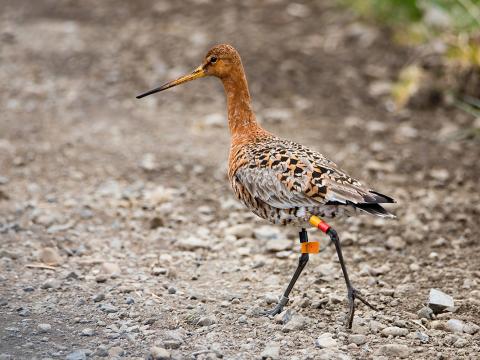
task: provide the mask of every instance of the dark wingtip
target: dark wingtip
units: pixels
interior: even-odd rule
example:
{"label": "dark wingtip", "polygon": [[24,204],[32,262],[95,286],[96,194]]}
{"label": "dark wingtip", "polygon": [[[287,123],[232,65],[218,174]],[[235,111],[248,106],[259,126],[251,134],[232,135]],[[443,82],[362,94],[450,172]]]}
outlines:
{"label": "dark wingtip", "polygon": [[[368,195],[372,194],[372,197],[368,196],[368,201],[365,202],[372,203],[396,203],[395,199],[392,198],[386,195],[370,190]],[[369,201],[372,200],[374,201]]]}
{"label": "dark wingtip", "polygon": [[388,218],[395,218],[395,215],[394,215],[387,211],[387,210],[377,203],[366,203],[362,204],[356,204],[354,205],[355,207],[360,209],[363,211],[372,215]]}

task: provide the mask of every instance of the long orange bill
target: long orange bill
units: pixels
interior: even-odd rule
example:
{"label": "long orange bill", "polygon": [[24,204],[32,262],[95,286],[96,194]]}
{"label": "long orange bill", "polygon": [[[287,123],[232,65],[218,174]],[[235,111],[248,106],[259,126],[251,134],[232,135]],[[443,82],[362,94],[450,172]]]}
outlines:
{"label": "long orange bill", "polygon": [[135,97],[138,99],[142,98],[155,93],[168,89],[186,82],[200,78],[206,76],[206,73],[202,65],[198,67],[192,73],[188,74],[154,89],[148,91],[137,96]]}

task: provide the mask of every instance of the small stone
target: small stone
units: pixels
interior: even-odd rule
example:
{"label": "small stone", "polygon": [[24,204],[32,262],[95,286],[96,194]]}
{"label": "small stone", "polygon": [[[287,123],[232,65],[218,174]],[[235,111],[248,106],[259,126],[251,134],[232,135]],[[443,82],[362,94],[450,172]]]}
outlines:
{"label": "small stone", "polygon": [[277,304],[279,300],[277,295],[271,293],[267,293],[264,297],[267,305],[273,304]]}
{"label": "small stone", "polygon": [[389,249],[397,250],[401,250],[405,248],[406,246],[406,242],[399,236],[391,236],[387,239],[386,243],[386,247]]}
{"label": "small stone", "polygon": [[111,347],[108,351],[108,354],[110,358],[117,358],[123,356],[125,352],[122,348],[118,346],[113,346],[115,347]]}
{"label": "small stone", "polygon": [[168,288],[168,293],[171,294],[175,294],[177,291],[175,287],[171,286]]}
{"label": "small stone", "polygon": [[390,326],[392,327],[387,327],[381,331],[381,334],[384,336],[395,336],[393,337],[400,336],[406,336],[409,332],[407,329],[394,326]]}
{"label": "small stone", "polygon": [[105,294],[103,293],[97,293],[99,294],[95,294],[92,298],[93,301],[95,302],[99,302],[104,300],[105,298]]}
{"label": "small stone", "polygon": [[90,328],[86,328],[82,330],[81,335],[82,336],[93,336],[95,334],[95,330]]}
{"label": "small stone", "polygon": [[108,303],[104,304],[102,304],[100,308],[103,311],[107,313],[115,313],[119,310],[113,305]]}
{"label": "small stone", "polygon": [[109,262],[103,262],[101,266],[101,273],[105,275],[110,275],[117,274],[117,275],[121,273],[120,266],[119,268],[118,264]]}
{"label": "small stone", "polygon": [[338,346],[337,341],[332,337],[334,336],[330,333],[326,333],[322,334],[316,339],[315,344],[318,347],[322,349],[337,348]]}
{"label": "small stone", "polygon": [[189,237],[183,238],[178,241],[177,241],[176,245],[180,248],[189,251],[193,251],[199,249],[208,249],[211,247],[210,246],[207,242],[196,237],[191,236]]}
{"label": "small stone", "polygon": [[251,225],[249,224],[236,224],[226,229],[225,232],[226,235],[232,235],[238,238],[245,238],[252,237],[253,235],[253,230]]}
{"label": "small stone", "polygon": [[108,276],[104,274],[100,274],[95,277],[95,281],[98,283],[104,283],[108,280]]}
{"label": "small stone", "polygon": [[388,264],[384,264],[379,267],[373,268],[368,268],[368,272],[373,276],[377,276],[385,274],[390,272],[391,268]]}
{"label": "small stone", "polygon": [[215,324],[217,321],[215,316],[213,315],[209,315],[211,316],[204,316],[199,319],[197,323],[197,325],[202,326],[209,326]]}
{"label": "small stone", "polygon": [[433,311],[430,307],[424,306],[417,312],[417,314],[420,319],[424,318],[428,320],[431,320],[433,317]]}
{"label": "small stone", "polygon": [[374,355],[383,356],[385,356],[390,359],[391,358],[404,358],[408,357],[410,353],[410,349],[407,345],[399,344],[387,344],[380,346],[374,353]]}
{"label": "small stone", "polygon": [[140,162],[140,166],[143,170],[148,171],[152,171],[156,169],[157,165],[157,163],[155,155],[151,153],[145,153],[142,158]]}
{"label": "small stone", "polygon": [[160,267],[154,267],[151,272],[152,275],[157,276],[161,275],[165,275],[169,272],[168,271],[166,268]]}
{"label": "small stone", "polygon": [[444,322],[443,322],[439,320],[435,320],[431,322],[430,323],[430,327],[431,329],[440,330],[445,330],[445,326]]}
{"label": "small stone", "polygon": [[352,343],[353,343],[359,346],[365,344],[367,340],[367,338],[365,335],[361,334],[351,334],[349,337],[349,342]]}
{"label": "small stone", "polygon": [[266,246],[266,250],[270,252],[278,252],[291,249],[292,245],[291,241],[290,241],[286,239],[278,239],[271,241],[267,242]]}
{"label": "small stone", "polygon": [[453,333],[462,333],[465,325],[463,321],[456,319],[451,319],[447,321],[445,328],[449,331]]}
{"label": "small stone", "polygon": [[421,343],[425,344],[429,342],[429,336],[426,334],[420,331],[416,331],[415,336]]}
{"label": "small stone", "polygon": [[37,327],[40,333],[46,333],[50,331],[52,327],[50,326],[52,325],[45,323],[41,323],[43,324],[38,324],[38,326]]}
{"label": "small stone", "polygon": [[262,352],[261,355],[261,359],[269,359],[273,360],[281,358],[280,357],[280,345],[276,343],[272,342],[267,344],[265,348]]}
{"label": "small stone", "polygon": [[290,309],[287,309],[278,314],[274,317],[276,323],[285,325],[286,324],[290,321],[292,317],[292,313]]}
{"label": "small stone", "polygon": [[435,289],[431,289],[429,294],[429,298],[428,305],[433,311],[436,314],[441,312],[447,308],[453,308],[454,306],[454,302],[453,297],[450,296],[439,290]]}
{"label": "small stone", "polygon": [[300,315],[293,315],[290,321],[288,321],[286,325],[283,326],[282,331],[286,333],[289,332],[293,331],[302,330],[304,329],[306,325],[306,318]]}
{"label": "small stone", "polygon": [[153,346],[150,350],[147,360],[167,360],[171,358],[170,352],[167,349],[159,347]]}
{"label": "small stone", "polygon": [[453,345],[457,348],[462,348],[468,345],[468,341],[467,340],[463,338],[459,338],[459,339],[455,341]]}
{"label": "small stone", "polygon": [[477,325],[472,323],[468,323],[464,325],[463,330],[466,333],[472,335],[476,334],[480,329],[480,326]]}
{"label": "small stone", "polygon": [[334,293],[330,293],[328,296],[329,302],[332,304],[337,304],[341,303],[345,301],[345,296],[339,295]]}
{"label": "small stone", "polygon": [[280,230],[277,228],[273,226],[268,225],[264,225],[254,229],[254,235],[256,239],[261,240],[276,240],[280,238]]}
{"label": "small stone", "polygon": [[71,353],[67,354],[65,359],[68,360],[86,360],[87,358],[87,356],[85,350],[78,350]]}
{"label": "small stone", "polygon": [[99,357],[107,357],[108,355],[108,350],[106,346],[104,345],[99,345],[94,354]]}
{"label": "small stone", "polygon": [[39,260],[44,263],[52,266],[61,264],[63,261],[62,257],[59,255],[56,249],[48,247],[46,247],[41,250],[39,254]]}
{"label": "small stone", "polygon": [[56,279],[51,278],[42,283],[41,288],[42,289],[59,289],[61,285],[60,281]]}
{"label": "small stone", "polygon": [[126,298],[125,302],[127,305],[131,305],[135,303],[135,300],[131,297],[130,296]]}

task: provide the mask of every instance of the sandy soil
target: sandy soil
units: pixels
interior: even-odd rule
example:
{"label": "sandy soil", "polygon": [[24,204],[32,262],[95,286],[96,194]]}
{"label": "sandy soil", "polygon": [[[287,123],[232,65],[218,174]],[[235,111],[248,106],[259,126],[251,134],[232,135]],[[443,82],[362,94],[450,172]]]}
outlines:
{"label": "sandy soil", "polygon": [[[292,3],[285,1],[214,2],[197,0],[188,2],[48,1],[0,1],[0,221],[0,359],[94,358],[253,359],[385,359],[402,357],[414,359],[474,359],[480,351],[479,231],[480,197],[478,190],[480,172],[478,143],[451,140],[452,134],[475,121],[469,115],[441,103],[429,108],[392,113],[385,91],[398,69],[411,60],[409,51],[392,45],[387,31],[367,25],[327,1]],[[375,312],[359,304],[353,329],[345,330],[346,301],[344,283],[333,246],[313,257],[296,286],[287,311],[275,319],[257,315],[260,309],[268,308],[283,291],[298,261],[297,230],[270,226],[235,202],[225,175],[229,139],[223,90],[216,79],[201,80],[141,101],[133,96],[196,67],[210,46],[227,41],[239,49],[246,69],[256,110],[266,129],[321,151],[355,176],[398,199],[393,222],[363,217],[333,221],[342,240],[352,280],[380,310]],[[456,307],[431,319],[420,319],[417,313],[426,304],[431,287],[439,289],[454,297]],[[311,231],[310,238],[326,241],[322,233]]]}

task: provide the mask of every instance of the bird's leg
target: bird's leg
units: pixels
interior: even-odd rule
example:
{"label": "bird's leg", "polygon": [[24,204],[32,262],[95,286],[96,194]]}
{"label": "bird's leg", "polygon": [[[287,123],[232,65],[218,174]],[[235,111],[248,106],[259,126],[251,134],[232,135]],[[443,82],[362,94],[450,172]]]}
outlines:
{"label": "bird's leg", "polygon": [[355,307],[354,299],[358,299],[366,305],[375,310],[377,310],[371,304],[367,302],[355,288],[351,284],[345,264],[342,252],[339,238],[337,232],[326,223],[316,216],[312,216],[309,221],[314,227],[316,227],[328,235],[335,246],[337,254],[339,260],[346,284],[347,288],[349,305],[349,311],[347,319],[347,326],[350,330],[352,326]]}
{"label": "bird's leg", "polygon": [[[289,295],[295,284],[297,280],[307,263],[309,259],[309,253],[302,253],[299,259],[299,262],[294,274],[280,300],[274,308],[270,310],[264,312],[264,314],[269,316],[273,316],[282,312],[284,306],[288,303],[289,299]],[[300,243],[308,242],[308,237],[307,232],[303,227],[299,235],[300,239]]]}
{"label": "bird's leg", "polygon": [[347,288],[349,305],[349,310],[347,320],[347,326],[350,330],[352,326],[355,307],[354,299],[358,299],[366,305],[376,311],[375,307],[365,300],[357,290],[351,284],[345,264],[342,252],[339,238],[337,232],[333,228],[329,227],[326,233],[328,235],[335,246],[339,261],[343,273]]}

